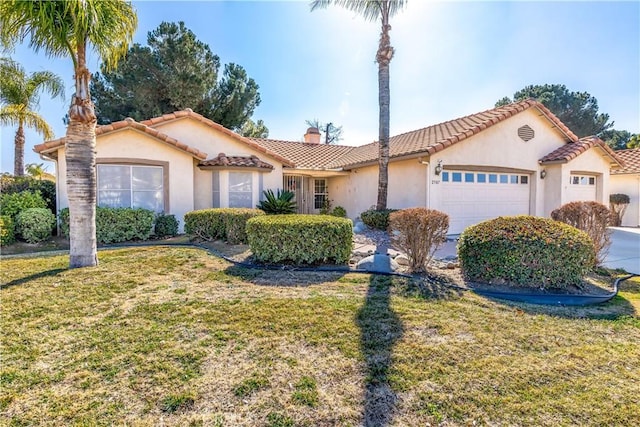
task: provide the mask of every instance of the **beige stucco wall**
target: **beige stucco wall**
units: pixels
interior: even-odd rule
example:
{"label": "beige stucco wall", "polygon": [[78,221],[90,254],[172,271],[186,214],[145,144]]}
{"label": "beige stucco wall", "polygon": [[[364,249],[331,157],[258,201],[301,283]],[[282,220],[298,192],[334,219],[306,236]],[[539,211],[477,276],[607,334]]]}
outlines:
{"label": "beige stucco wall", "polygon": [[[208,159],[216,157],[220,153],[224,153],[228,156],[247,156],[254,155],[275,167],[271,172],[262,172],[263,189],[282,189],[283,165],[279,161],[260,151],[254,149],[247,145],[192,118],[182,118],[169,122],[160,124],[154,127],[159,131],[173,137],[182,142],[207,154]],[[212,182],[211,171],[205,170],[203,171],[195,168],[194,176],[194,203],[195,209],[210,208],[212,203]],[[254,173],[254,182],[257,189],[258,175]],[[226,173],[222,172],[221,179],[226,179]],[[225,195],[221,193],[221,200],[226,200]],[[226,188],[221,181],[221,190]],[[256,195],[256,204],[260,196]]]}
{"label": "beige stucco wall", "polygon": [[629,195],[630,202],[623,217],[622,225],[625,226],[635,227],[640,226],[640,174],[626,174],[622,175],[610,175],[609,192],[611,194],[621,193]]}
{"label": "beige stucco wall", "polygon": [[[378,177],[378,166],[368,166],[352,170],[349,176],[339,177],[333,177],[329,179],[329,196],[335,206],[343,206],[347,211],[348,216],[353,219],[358,217],[360,213],[376,205],[377,201]],[[424,207],[426,202],[426,190],[427,168],[416,159],[390,162],[389,167],[389,181],[387,207],[397,209],[415,207]]]}
{"label": "beige stucco wall", "polygon": [[609,174],[610,166],[609,159],[601,155],[598,148],[594,148],[589,150],[567,163],[562,165],[562,196],[560,205],[572,200],[568,196],[570,184],[570,176],[573,174],[595,175],[596,179],[596,201],[608,206],[609,182]]}

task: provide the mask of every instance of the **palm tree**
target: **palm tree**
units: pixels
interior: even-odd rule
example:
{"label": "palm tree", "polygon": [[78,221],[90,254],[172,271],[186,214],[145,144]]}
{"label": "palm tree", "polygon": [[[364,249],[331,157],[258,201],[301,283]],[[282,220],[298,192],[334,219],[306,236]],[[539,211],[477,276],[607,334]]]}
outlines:
{"label": "palm tree", "polygon": [[36,112],[39,102],[39,95],[41,91],[47,91],[53,98],[64,95],[64,85],[60,77],[48,71],[34,72],[27,76],[23,66],[8,58],[0,58],[0,113],[0,124],[4,126],[17,126],[15,138],[14,176],[24,176],[24,153],[25,143],[24,126],[32,128],[46,139],[52,139],[54,134],[52,129],[42,116]]}
{"label": "palm tree", "polygon": [[334,4],[359,14],[369,21],[381,20],[381,33],[376,58],[378,66],[379,100],[379,182],[376,209],[383,210],[387,207],[388,172],[389,150],[390,106],[389,65],[395,51],[390,43],[389,31],[392,30],[388,20],[404,7],[406,0],[312,0],[311,5],[311,11]]}
{"label": "palm tree", "polygon": [[66,165],[67,170],[66,181],[69,205],[70,225],[70,268],[98,265],[97,252],[95,218],[96,193],[95,140],[96,115],[89,91],[91,75],[87,67],[87,49],[92,48],[102,60],[107,69],[115,67],[119,58],[126,53],[137,26],[137,17],[131,2],[120,0],[76,0],[54,1],[1,0],[0,5],[0,40],[4,46],[11,47],[28,39],[31,47],[37,51],[41,49],[49,56],[71,58],[74,68],[75,90],[68,113],[69,119],[65,141]]}
{"label": "palm tree", "polygon": [[41,181],[45,175],[46,173],[46,168],[43,163],[35,164],[37,163],[30,163],[26,165],[26,170],[29,175],[34,178]]}

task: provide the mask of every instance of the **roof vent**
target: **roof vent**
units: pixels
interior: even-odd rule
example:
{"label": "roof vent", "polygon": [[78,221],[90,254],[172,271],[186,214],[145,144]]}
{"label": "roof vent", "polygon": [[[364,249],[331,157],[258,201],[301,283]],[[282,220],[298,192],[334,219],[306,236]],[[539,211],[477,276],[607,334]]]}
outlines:
{"label": "roof vent", "polygon": [[534,130],[529,126],[525,125],[517,129],[518,136],[524,141],[527,142],[532,139],[534,138],[535,134]]}

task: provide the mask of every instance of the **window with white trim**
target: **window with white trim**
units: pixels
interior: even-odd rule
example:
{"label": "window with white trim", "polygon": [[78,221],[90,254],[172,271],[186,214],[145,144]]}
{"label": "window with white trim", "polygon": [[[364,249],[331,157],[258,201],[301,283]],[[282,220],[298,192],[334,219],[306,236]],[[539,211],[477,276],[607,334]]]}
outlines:
{"label": "window with white trim", "polygon": [[145,166],[123,165],[99,164],[97,168],[97,205],[105,207],[124,207],[149,209],[155,212],[164,212],[163,168],[158,166]]}
{"label": "window with white trim", "polygon": [[322,209],[325,205],[328,199],[328,191],[326,181],[326,179],[314,179],[314,209]]}
{"label": "window with white trim", "polygon": [[229,186],[229,207],[234,208],[253,208],[253,191],[252,172],[229,172],[228,178]]}

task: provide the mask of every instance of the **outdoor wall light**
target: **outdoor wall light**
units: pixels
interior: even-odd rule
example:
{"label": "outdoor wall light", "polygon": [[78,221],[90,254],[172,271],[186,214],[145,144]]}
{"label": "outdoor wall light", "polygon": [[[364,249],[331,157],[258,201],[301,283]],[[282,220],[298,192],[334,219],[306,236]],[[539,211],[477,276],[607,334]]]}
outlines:
{"label": "outdoor wall light", "polygon": [[543,169],[540,173],[540,178],[543,179],[546,177],[547,173],[545,169]]}
{"label": "outdoor wall light", "polygon": [[434,170],[435,175],[440,175],[443,169],[442,164],[442,160],[439,160],[437,165],[436,166]]}

